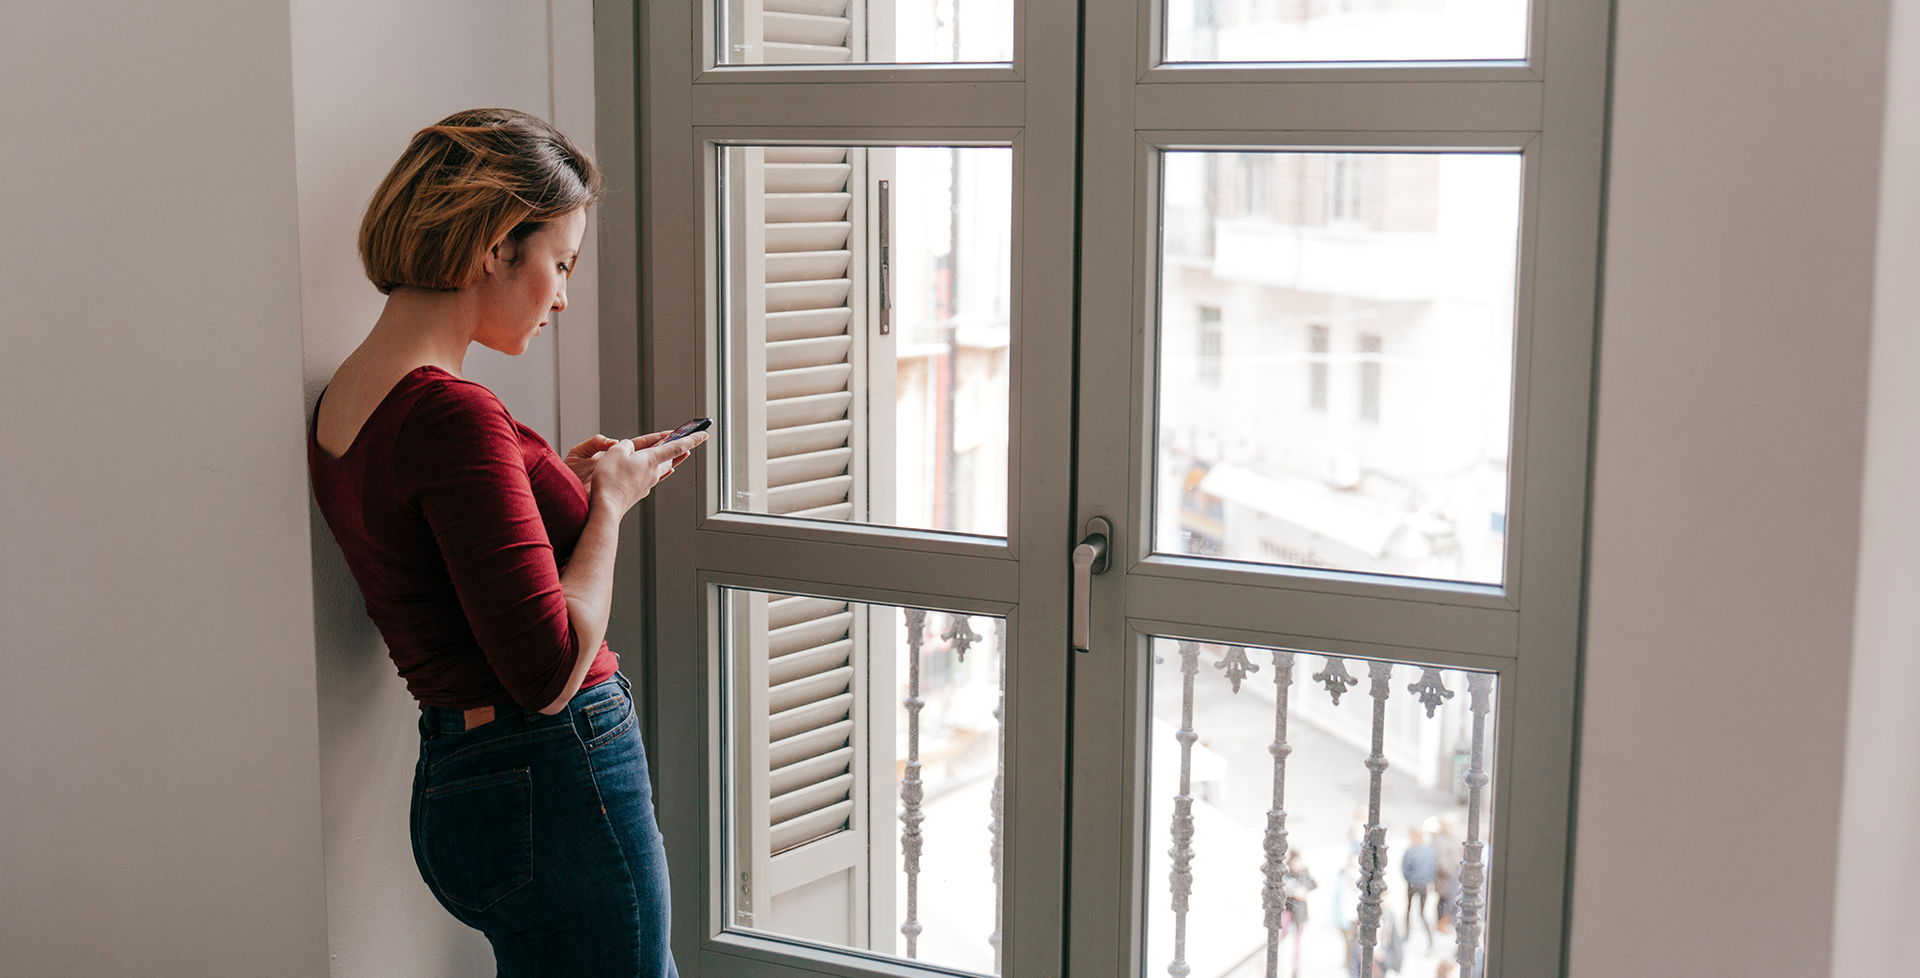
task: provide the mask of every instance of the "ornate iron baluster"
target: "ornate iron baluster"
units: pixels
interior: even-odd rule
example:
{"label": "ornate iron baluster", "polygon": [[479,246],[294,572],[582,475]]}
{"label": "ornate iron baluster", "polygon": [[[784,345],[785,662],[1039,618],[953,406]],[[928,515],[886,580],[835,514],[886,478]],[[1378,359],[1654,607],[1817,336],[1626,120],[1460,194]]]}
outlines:
{"label": "ornate iron baluster", "polygon": [[1419,681],[1408,685],[1407,690],[1416,696],[1425,708],[1427,718],[1432,719],[1438,707],[1454,697],[1455,693],[1445,687],[1439,670],[1426,666]]}
{"label": "ornate iron baluster", "polygon": [[1461,978],[1474,978],[1480,937],[1481,913],[1484,903],[1483,886],[1485,881],[1484,844],[1480,839],[1480,821],[1483,789],[1491,780],[1484,767],[1485,718],[1490,709],[1490,694],[1495,677],[1485,673],[1467,673],[1471,709],[1473,715],[1470,766],[1464,780],[1469,790],[1467,837],[1459,870],[1461,890],[1456,923],[1456,958]]}
{"label": "ornate iron baluster", "polygon": [[920,713],[925,703],[921,695],[921,657],[928,611],[918,609],[904,609],[908,633],[909,657],[909,689],[904,704],[908,714],[908,756],[901,788],[903,808],[900,818],[904,826],[901,839],[907,885],[907,901],[906,918],[900,929],[906,940],[906,956],[917,958],[917,939],[923,928],[917,918],[917,887],[922,849],[921,823],[924,819],[921,809],[924,797],[919,756]]}
{"label": "ornate iron baluster", "polygon": [[957,653],[960,662],[964,662],[965,656],[975,642],[984,637],[971,630],[969,615],[949,614],[949,629],[940,635],[950,643],[950,648]]}
{"label": "ornate iron baluster", "polygon": [[993,712],[998,732],[998,755],[997,768],[991,795],[990,850],[995,900],[994,930],[988,939],[994,954],[994,974],[1002,974],[1001,932],[1003,907],[1002,872],[1004,793],[1006,758],[1005,697],[1008,665],[1008,655],[1006,643],[1006,623],[1004,619],[995,619],[996,643],[1000,658],[1000,684],[998,704]]}
{"label": "ornate iron baluster", "polygon": [[1229,681],[1233,691],[1236,695],[1247,674],[1259,672],[1259,667],[1248,659],[1246,649],[1240,646],[1231,646],[1219,662],[1214,663],[1214,668],[1222,670]]}
{"label": "ornate iron baluster", "polygon": [[1345,668],[1343,659],[1329,656],[1323,657],[1324,667],[1322,671],[1311,675],[1314,680],[1323,683],[1330,693],[1334,704],[1338,705],[1341,697],[1349,688],[1358,685],[1359,680],[1351,675]]}
{"label": "ornate iron baluster", "polygon": [[1184,641],[1179,643],[1183,679],[1182,722],[1176,737],[1181,749],[1179,792],[1175,799],[1171,828],[1173,847],[1168,851],[1173,861],[1169,877],[1175,921],[1174,956],[1167,970],[1171,978],[1184,978],[1192,971],[1185,958],[1187,916],[1193,880],[1191,866],[1193,851],[1191,844],[1194,833],[1191,790],[1191,768],[1192,746],[1198,740],[1193,728],[1194,689],[1198,666],[1198,642]]}
{"label": "ornate iron baluster", "polygon": [[1382,899],[1387,888],[1385,877],[1388,850],[1384,840],[1386,830],[1380,823],[1382,776],[1388,765],[1384,752],[1384,727],[1387,699],[1390,693],[1391,663],[1369,660],[1370,693],[1373,700],[1371,752],[1365,763],[1370,775],[1367,835],[1361,854],[1361,896],[1358,910],[1359,946],[1355,952],[1364,955],[1361,976],[1373,975],[1373,952],[1377,941]]}
{"label": "ornate iron baluster", "polygon": [[1274,760],[1271,807],[1268,811],[1264,847],[1262,900],[1268,934],[1266,978],[1277,978],[1282,925],[1286,902],[1287,855],[1289,846],[1284,799],[1286,761],[1291,752],[1287,736],[1289,698],[1294,666],[1294,653],[1272,649],[1276,695],[1274,740],[1268,749]]}

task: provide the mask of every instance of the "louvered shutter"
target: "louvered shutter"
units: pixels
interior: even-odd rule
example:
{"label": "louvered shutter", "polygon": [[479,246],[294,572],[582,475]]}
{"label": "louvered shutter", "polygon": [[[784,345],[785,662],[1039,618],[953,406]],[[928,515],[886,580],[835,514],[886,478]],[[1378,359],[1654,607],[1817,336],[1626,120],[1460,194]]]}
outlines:
{"label": "louvered shutter", "polygon": [[[733,330],[730,403],[737,419],[733,508],[795,518],[889,521],[892,488],[868,486],[874,446],[881,446],[878,471],[891,473],[894,373],[891,341],[870,327],[877,258],[873,252],[875,168],[891,168],[890,151],[815,147],[768,147],[731,150],[729,232],[739,236],[729,301],[744,328]],[[866,607],[826,599],[735,592],[735,674],[747,679],[740,711],[755,721],[739,731],[755,760],[735,777],[751,826],[736,826],[735,838],[750,840],[738,856],[750,870],[739,905],[751,908],[749,926],[865,947],[872,932],[890,936],[892,912],[892,656],[870,656],[870,646],[891,650],[892,618],[875,625]]]}
{"label": "louvered shutter", "polygon": [[853,301],[852,235],[853,195],[849,188],[855,168],[844,148],[793,147],[764,149],[765,318],[768,513],[842,521],[853,516],[858,502],[853,469],[854,402],[859,392],[851,382],[854,369],[852,319],[855,307],[866,303]]}
{"label": "louvered shutter", "polygon": [[736,20],[729,33],[738,47],[730,53],[729,63],[770,64],[835,64],[891,61],[893,20],[890,5],[865,3],[860,0],[730,0],[730,15]]}

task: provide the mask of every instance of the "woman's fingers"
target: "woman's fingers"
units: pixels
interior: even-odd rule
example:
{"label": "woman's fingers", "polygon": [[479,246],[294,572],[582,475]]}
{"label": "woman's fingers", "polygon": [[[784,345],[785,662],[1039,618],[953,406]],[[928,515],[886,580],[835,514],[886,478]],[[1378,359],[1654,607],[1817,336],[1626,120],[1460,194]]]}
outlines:
{"label": "woman's fingers", "polygon": [[600,434],[596,434],[575,446],[567,452],[567,457],[580,458],[588,458],[606,450],[614,444],[616,440]]}

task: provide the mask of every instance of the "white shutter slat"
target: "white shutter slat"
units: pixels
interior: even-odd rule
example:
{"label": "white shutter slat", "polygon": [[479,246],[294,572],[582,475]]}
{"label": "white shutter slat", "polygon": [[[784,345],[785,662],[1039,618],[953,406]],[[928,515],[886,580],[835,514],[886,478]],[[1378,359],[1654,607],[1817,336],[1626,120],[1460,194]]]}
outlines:
{"label": "white shutter slat", "polygon": [[846,499],[852,483],[852,476],[840,476],[768,489],[768,510],[775,515],[793,515],[800,511],[839,504]]}
{"label": "white shutter slat", "polygon": [[834,48],[843,46],[848,37],[851,27],[850,18],[778,12],[766,12],[763,24],[765,42]]}
{"label": "white shutter slat", "polygon": [[847,799],[853,780],[851,774],[844,774],[784,794],[774,796],[769,807],[770,820],[776,828],[781,824],[807,814],[827,808]]}
{"label": "white shutter slat", "polygon": [[[852,168],[849,163],[768,163],[765,167],[765,192],[770,196],[780,194],[844,193]],[[768,223],[784,223],[770,218]]]}
{"label": "white shutter slat", "polygon": [[808,223],[837,222],[845,219],[852,202],[851,194],[845,192],[827,193],[769,193],[765,195],[765,223]]}
{"label": "white shutter slat", "polygon": [[850,519],[852,514],[852,503],[844,502],[807,509],[795,511],[786,515],[796,518],[820,520],[829,520],[842,521]]}
{"label": "white shutter slat", "polygon": [[769,739],[775,741],[786,739],[800,733],[843,720],[848,714],[853,704],[853,695],[844,693],[823,700],[771,715],[769,719]]}
{"label": "white shutter slat", "polygon": [[793,765],[809,757],[824,753],[849,744],[855,726],[851,720],[842,720],[836,723],[801,732],[790,737],[772,740],[769,750],[770,768],[775,770]]}
{"label": "white shutter slat", "polygon": [[833,477],[847,472],[851,462],[852,449],[842,448],[791,456],[770,461],[768,465],[768,484],[770,488]]}
{"label": "white shutter slat", "polygon": [[848,420],[839,420],[769,431],[768,442],[769,461],[791,455],[820,451],[846,445],[853,424]]}
{"label": "white shutter slat", "polygon": [[766,275],[768,283],[836,279],[845,278],[851,259],[851,252],[844,250],[769,252],[766,258]]}
{"label": "white shutter slat", "polygon": [[844,305],[851,291],[850,280],[840,279],[771,283],[766,284],[766,301],[769,312],[787,311],[801,309],[813,309]]}
{"label": "white shutter slat", "polygon": [[769,666],[768,681],[771,687],[781,685],[843,665],[850,660],[852,652],[852,641],[842,640],[774,659]]}
{"label": "white shutter slat", "polygon": [[763,42],[764,64],[802,64],[845,63],[851,61],[851,51],[844,47],[833,47],[775,42]]}
{"label": "white shutter slat", "polygon": [[843,610],[837,613],[831,613],[819,618],[804,620],[788,626],[770,630],[768,636],[769,657],[773,660],[782,656],[842,639],[847,635],[853,620],[852,612]]}
{"label": "white shutter slat", "polygon": [[854,808],[851,799],[830,807],[775,826],[770,833],[770,847],[775,854],[843,829]]}
{"label": "white shutter slat", "polygon": [[768,254],[807,251],[832,251],[846,248],[851,234],[851,223],[844,221],[819,221],[764,225],[766,236],[766,249]]}
{"label": "white shutter slat", "polygon": [[[764,10],[770,12],[781,12],[807,14],[826,16],[840,16],[845,14],[848,4],[847,0],[764,0]],[[769,159],[773,159],[770,152]]]}
{"label": "white shutter slat", "polygon": [[852,686],[853,669],[847,665],[772,687],[769,691],[769,710],[777,714],[805,706],[846,691]]}
{"label": "white shutter slat", "polygon": [[790,398],[768,403],[768,430],[781,429],[845,419],[852,399],[851,391],[803,397]]}
{"label": "white shutter slat", "polygon": [[838,163],[846,161],[847,151],[846,147],[823,146],[770,146],[763,149],[763,158],[765,163]]}
{"label": "white shutter slat", "polygon": [[766,318],[767,339],[769,343],[847,334],[852,310],[847,307],[786,311],[769,313]]}
{"label": "white shutter slat", "polygon": [[773,371],[767,373],[766,388],[770,401],[846,391],[852,368],[851,364],[841,363]]}
{"label": "white shutter slat", "polygon": [[767,605],[768,625],[769,629],[779,629],[804,621],[846,611],[848,603],[844,601],[804,596],[771,597]]}
{"label": "white shutter slat", "polygon": [[817,783],[842,773],[848,769],[855,753],[851,747],[841,747],[771,771],[769,779],[770,796],[778,796]]}
{"label": "white shutter slat", "polygon": [[843,335],[774,342],[767,344],[767,369],[771,371],[845,363],[852,344],[852,336]]}

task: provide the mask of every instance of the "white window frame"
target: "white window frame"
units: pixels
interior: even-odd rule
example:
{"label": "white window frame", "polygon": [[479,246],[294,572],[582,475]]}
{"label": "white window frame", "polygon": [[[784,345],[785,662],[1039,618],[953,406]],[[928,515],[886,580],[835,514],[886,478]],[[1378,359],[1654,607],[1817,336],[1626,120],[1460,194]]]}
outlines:
{"label": "white window frame", "polygon": [[[1095,509],[1117,517],[1115,545],[1129,572],[1157,588],[1095,640],[1138,657],[1149,633],[1293,647],[1492,669],[1500,675],[1499,797],[1493,932],[1497,975],[1561,973],[1577,696],[1609,6],[1602,0],[1535,0],[1526,62],[1343,66],[1160,64],[1157,3],[1140,0],[1133,22],[1088,13],[1083,41],[1088,114],[1079,135],[1090,158],[1130,158],[1130,164],[1080,173],[1079,199],[1134,202],[1103,218],[1089,207],[1079,230],[1080,325],[1122,322],[1138,342],[1072,354],[1054,337],[1030,330],[1013,370],[1071,357],[1080,379],[1128,377],[1122,396],[1134,416],[1152,401],[1154,236],[1138,230],[1157,209],[1159,149],[1499,148],[1527,154],[1506,584],[1499,586],[1405,584],[1334,572],[1240,568],[1149,552],[1152,419],[1133,416],[1130,443],[1081,439],[1081,452],[1118,452],[1134,479],[1119,502],[1080,494],[1073,514],[1021,482],[1068,446],[1045,434],[1012,450],[1009,540],[998,546],[909,531],[781,526],[736,514],[714,515],[715,480],[700,472],[662,488],[623,549],[618,600],[646,623],[649,726],[676,886],[675,941],[683,974],[911,974],[914,968],[716,936],[707,787],[718,782],[710,704],[674,699],[662,682],[710,682],[712,663],[696,651],[719,629],[711,593],[721,584],[799,591],[798,583],[745,569],[743,554],[764,553],[829,569],[815,583],[854,600],[952,608],[1008,617],[1009,640],[1052,644],[1066,623],[1020,613],[1049,594],[1016,573],[1022,561],[1053,553]],[[607,427],[665,427],[705,408],[700,391],[666,374],[664,364],[713,363],[696,324],[706,323],[700,204],[715,192],[701,154],[721,141],[1016,145],[1016,168],[1057,174],[1076,123],[1072,58],[1026,58],[1034,39],[1072,37],[1078,5],[1034,0],[1018,7],[1014,62],[1001,66],[715,67],[711,2],[645,0],[639,5],[596,3],[599,149],[617,193],[602,210],[601,414]],[[1137,821],[1143,752],[1134,724],[1080,731],[1079,745],[1115,733],[1117,749],[1074,756],[1070,786],[1076,834],[1120,843],[1113,857],[1075,859],[1061,913],[1038,913],[1006,936],[1024,960],[1065,962],[1071,974],[1139,974],[1144,966],[1129,930],[1141,917]],[[1082,667],[1072,689],[1079,716],[1140,702],[1142,670]],[[1036,853],[1063,836],[1048,825],[1067,800],[1031,795],[1009,806],[1009,827]],[[1065,664],[1030,662],[1010,686],[1032,697],[1066,696]],[[1075,407],[1016,383],[1013,422]],[[1213,608],[1204,623],[1173,598],[1205,588],[1247,596]],[[1014,862],[1007,886],[1050,886],[1044,871]],[[1030,729],[1018,750],[1034,756],[1059,748],[1048,732]],[[1015,277],[1029,316],[1060,313],[1042,302]],[[879,560],[892,582],[846,567],[853,560]],[[1049,944],[1071,915],[1072,946]]]}

